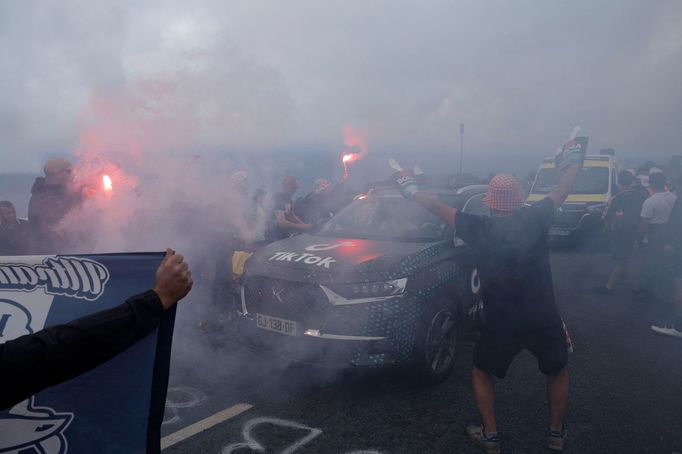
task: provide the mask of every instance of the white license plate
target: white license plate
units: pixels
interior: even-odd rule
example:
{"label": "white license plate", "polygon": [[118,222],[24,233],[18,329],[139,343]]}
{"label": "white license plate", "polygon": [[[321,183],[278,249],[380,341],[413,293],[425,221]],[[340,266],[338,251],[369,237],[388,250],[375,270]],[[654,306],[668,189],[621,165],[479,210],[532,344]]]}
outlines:
{"label": "white license plate", "polygon": [[294,321],[284,319],[262,314],[256,314],[256,320],[258,328],[276,332],[291,336],[298,336],[298,323]]}
{"label": "white license plate", "polygon": [[569,236],[571,233],[571,231],[569,230],[553,229],[550,229],[550,235],[559,236]]}

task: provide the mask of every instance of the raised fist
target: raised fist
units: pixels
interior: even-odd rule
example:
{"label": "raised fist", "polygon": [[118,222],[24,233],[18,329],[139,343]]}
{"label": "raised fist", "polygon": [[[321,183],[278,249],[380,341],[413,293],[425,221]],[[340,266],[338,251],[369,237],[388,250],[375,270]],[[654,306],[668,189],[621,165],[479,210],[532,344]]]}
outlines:
{"label": "raised fist", "polygon": [[555,157],[555,164],[557,169],[562,170],[572,163],[582,164],[584,160],[588,142],[588,137],[583,136],[581,137],[576,137],[564,144],[562,148]]}
{"label": "raised fist", "polygon": [[405,198],[413,199],[418,190],[417,184],[413,175],[408,172],[403,170],[403,171],[396,172],[393,176],[393,178],[401,193]]}
{"label": "raised fist", "polygon": [[192,287],[193,283],[192,276],[188,266],[184,260],[182,255],[175,254],[170,248],[166,250],[166,255],[156,271],[156,282],[153,290],[157,293],[165,310],[171,307],[186,295]]}

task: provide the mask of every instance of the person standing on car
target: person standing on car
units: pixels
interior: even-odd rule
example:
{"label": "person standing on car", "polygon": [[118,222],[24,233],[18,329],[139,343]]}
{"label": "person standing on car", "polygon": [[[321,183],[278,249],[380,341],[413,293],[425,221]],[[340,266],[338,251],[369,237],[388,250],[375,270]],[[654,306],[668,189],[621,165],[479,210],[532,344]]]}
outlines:
{"label": "person standing on car", "polygon": [[610,202],[605,215],[605,227],[611,238],[611,250],[612,258],[615,264],[609,279],[605,286],[594,287],[593,293],[607,295],[612,294],[615,286],[626,271],[631,258],[634,252],[640,215],[644,201],[648,198],[648,192],[640,185],[636,181],[631,172],[626,170],[620,172],[618,176],[619,191]]}
{"label": "person standing on car", "polygon": [[570,193],[583,165],[587,138],[578,138],[567,143],[557,160],[557,167],[564,172],[559,182],[546,198],[524,207],[525,196],[522,187],[513,176],[505,174],[495,176],[490,182],[485,202],[491,209],[493,218],[463,213],[441,202],[427,193],[418,190],[411,175],[402,173],[396,180],[404,196],[414,199],[454,227],[456,236],[464,240],[473,252],[480,276],[484,303],[481,337],[476,346],[473,361],[472,382],[474,395],[483,424],[467,426],[466,431],[470,438],[489,453],[499,453],[501,445],[496,422],[493,377],[504,378],[508,368],[515,356],[525,348],[537,358],[540,371],[547,376],[550,419],[548,448],[562,451],[566,436],[563,424],[563,417],[568,398],[569,380],[567,365],[570,340],[555,302],[549,256],[548,233],[555,209],[561,205]]}
{"label": "person standing on car", "polygon": [[292,198],[300,186],[298,181],[293,176],[286,176],[282,181],[280,189],[274,196],[273,202],[272,223],[271,230],[269,236],[269,241],[277,241],[289,237],[292,233],[299,232],[303,232],[312,229],[313,225],[306,223],[299,218],[294,211]]}

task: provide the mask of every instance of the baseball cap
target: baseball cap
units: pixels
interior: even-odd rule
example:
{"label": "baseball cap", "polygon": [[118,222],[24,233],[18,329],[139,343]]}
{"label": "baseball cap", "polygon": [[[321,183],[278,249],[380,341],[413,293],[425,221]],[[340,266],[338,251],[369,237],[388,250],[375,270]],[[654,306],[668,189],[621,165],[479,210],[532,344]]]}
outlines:
{"label": "baseball cap", "polygon": [[72,168],[71,164],[68,160],[61,158],[52,158],[46,162],[43,169],[45,174],[51,174],[66,170],[66,171],[70,171]]}

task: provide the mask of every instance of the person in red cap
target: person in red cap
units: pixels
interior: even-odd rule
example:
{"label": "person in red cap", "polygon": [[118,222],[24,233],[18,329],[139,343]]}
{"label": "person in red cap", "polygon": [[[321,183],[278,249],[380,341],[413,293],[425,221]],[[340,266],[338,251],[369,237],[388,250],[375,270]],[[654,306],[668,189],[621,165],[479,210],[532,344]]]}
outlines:
{"label": "person in red cap", "polygon": [[564,146],[564,152],[557,157],[557,165],[563,172],[560,181],[545,199],[527,206],[521,185],[513,176],[505,174],[495,176],[490,182],[485,202],[491,209],[492,217],[477,216],[461,212],[445,204],[426,192],[418,190],[413,177],[403,172],[398,174],[396,181],[403,195],[422,204],[455,228],[455,235],[465,241],[473,252],[481,281],[484,305],[481,335],[474,352],[472,378],[473,391],[483,424],[467,426],[468,436],[488,453],[499,453],[501,444],[496,425],[493,376],[503,379],[511,362],[523,349],[527,349],[537,358],[540,371],[548,377],[550,421],[548,448],[561,451],[567,436],[563,426],[563,416],[568,397],[569,381],[567,364],[570,341],[555,302],[548,249],[548,233],[555,209],[563,203],[570,192],[582,167],[586,142],[575,144],[575,140]]}
{"label": "person in red cap", "polygon": [[273,218],[271,222],[272,226],[268,236],[268,241],[275,241],[289,237],[294,232],[308,231],[312,229],[313,225],[303,222],[296,214],[293,209],[293,203],[292,198],[300,186],[296,178],[287,175],[283,180],[279,191],[274,195],[273,204]]}

